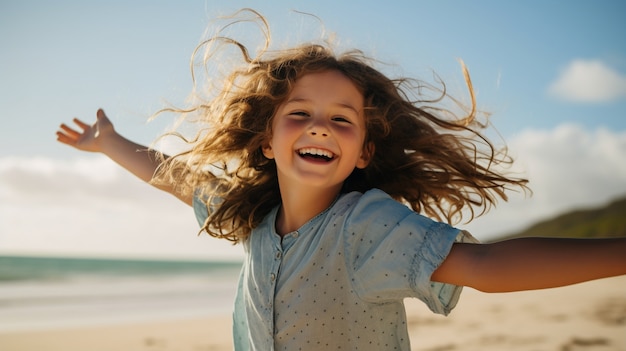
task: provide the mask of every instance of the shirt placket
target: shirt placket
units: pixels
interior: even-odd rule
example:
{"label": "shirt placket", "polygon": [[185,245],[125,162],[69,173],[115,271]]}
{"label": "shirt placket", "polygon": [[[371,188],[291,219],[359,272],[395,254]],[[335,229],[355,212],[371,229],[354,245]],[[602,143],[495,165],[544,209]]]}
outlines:
{"label": "shirt placket", "polygon": [[276,246],[274,250],[274,257],[273,264],[269,279],[274,293],[269,304],[272,308],[272,323],[273,333],[276,334],[275,325],[275,313],[274,309],[276,292],[278,291],[279,287],[279,280],[280,268],[283,262],[284,252],[292,246],[299,235],[299,231],[296,231],[285,235],[280,242],[280,245]]}
{"label": "shirt placket", "polygon": [[268,281],[269,289],[272,293],[270,296],[267,296],[266,304],[268,307],[266,311],[267,315],[266,316],[269,326],[271,335],[274,335],[275,323],[275,310],[274,312],[275,303],[274,301],[277,289],[277,285],[279,276],[280,268],[282,262],[283,252],[282,246],[279,240],[273,248],[273,257],[271,265],[271,269],[269,271]]}

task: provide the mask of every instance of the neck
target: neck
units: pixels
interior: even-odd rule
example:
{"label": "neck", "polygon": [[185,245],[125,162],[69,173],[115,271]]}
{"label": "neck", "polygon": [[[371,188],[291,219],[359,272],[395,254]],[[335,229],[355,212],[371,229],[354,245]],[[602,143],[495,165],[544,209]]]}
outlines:
{"label": "neck", "polygon": [[300,228],[314,217],[329,207],[339,194],[340,188],[330,190],[313,188],[285,191],[281,187],[281,196],[282,204],[278,214],[275,226],[278,234],[283,236]]}

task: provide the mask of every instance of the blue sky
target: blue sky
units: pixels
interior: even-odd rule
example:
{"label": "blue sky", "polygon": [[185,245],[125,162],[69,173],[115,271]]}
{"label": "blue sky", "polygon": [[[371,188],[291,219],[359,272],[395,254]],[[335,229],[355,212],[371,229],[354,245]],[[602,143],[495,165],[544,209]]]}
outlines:
{"label": "blue sky", "polygon": [[[141,143],[149,143],[171,123],[165,119],[146,124],[146,118],[167,102],[181,103],[190,91],[189,57],[212,20],[243,7],[254,7],[268,18],[277,46],[318,38],[321,30],[318,22],[293,10],[316,14],[324,23],[326,32],[335,34],[341,48],[358,48],[389,65],[388,72],[432,80],[433,70],[456,92],[463,93],[459,58],[469,66],[480,107],[493,113],[492,121],[520,162],[517,167],[531,178],[533,198],[516,198],[468,226],[480,238],[511,231],[569,208],[602,204],[626,192],[626,4],[620,1],[535,1],[515,2],[493,1],[312,1],[114,1],[23,1],[0,4],[0,103],[3,111],[0,144],[0,252],[97,255],[203,257],[205,251],[234,252],[231,248],[195,237],[195,225],[190,209],[157,193],[124,174],[100,155],[83,154],[55,142],[56,126],[76,116],[91,122],[97,108],[103,107],[121,133]],[[172,234],[173,230],[192,234]]]}

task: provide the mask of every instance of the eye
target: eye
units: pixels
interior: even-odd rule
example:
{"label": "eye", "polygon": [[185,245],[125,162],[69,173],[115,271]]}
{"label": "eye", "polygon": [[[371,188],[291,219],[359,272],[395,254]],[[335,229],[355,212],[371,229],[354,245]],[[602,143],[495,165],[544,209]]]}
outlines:
{"label": "eye", "polygon": [[293,111],[295,112],[290,112],[289,115],[297,116],[302,117],[307,117],[310,115],[307,112],[303,111]]}
{"label": "eye", "polygon": [[349,119],[343,116],[336,116],[331,119],[334,121],[344,123],[352,123]]}

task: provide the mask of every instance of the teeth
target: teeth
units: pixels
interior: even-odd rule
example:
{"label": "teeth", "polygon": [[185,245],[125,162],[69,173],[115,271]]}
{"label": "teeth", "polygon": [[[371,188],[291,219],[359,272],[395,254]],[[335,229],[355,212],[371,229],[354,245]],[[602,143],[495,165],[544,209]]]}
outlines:
{"label": "teeth", "polygon": [[322,156],[327,158],[332,159],[334,155],[329,151],[321,149],[315,148],[303,148],[297,152],[301,155],[306,155],[306,154],[318,156]]}

